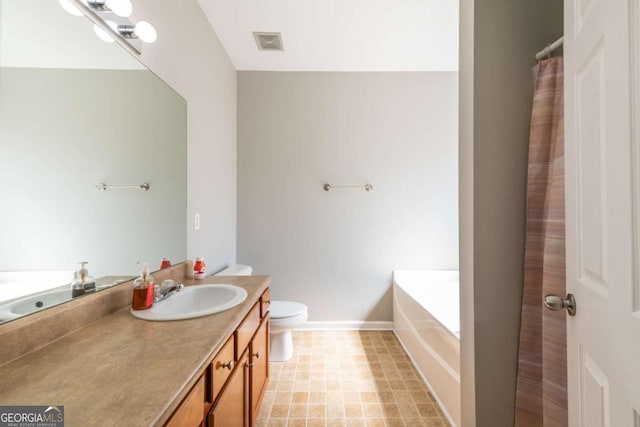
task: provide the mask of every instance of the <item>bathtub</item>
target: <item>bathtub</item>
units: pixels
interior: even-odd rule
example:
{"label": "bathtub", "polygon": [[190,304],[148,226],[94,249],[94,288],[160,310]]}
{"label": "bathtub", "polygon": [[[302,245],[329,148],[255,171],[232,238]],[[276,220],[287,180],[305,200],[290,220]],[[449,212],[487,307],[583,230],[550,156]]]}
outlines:
{"label": "bathtub", "polygon": [[452,425],[457,426],[461,425],[460,388],[459,317],[459,278],[458,271],[444,270],[432,271],[393,271],[393,327],[396,335],[442,408]]}
{"label": "bathtub", "polygon": [[69,284],[73,278],[73,271],[0,271],[0,303],[29,295],[53,289],[65,284]]}

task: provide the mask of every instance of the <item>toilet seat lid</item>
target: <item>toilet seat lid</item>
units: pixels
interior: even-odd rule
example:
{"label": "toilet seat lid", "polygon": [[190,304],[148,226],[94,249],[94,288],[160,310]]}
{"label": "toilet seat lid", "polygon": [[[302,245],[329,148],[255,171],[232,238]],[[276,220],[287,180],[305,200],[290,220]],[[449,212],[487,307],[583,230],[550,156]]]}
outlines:
{"label": "toilet seat lid", "polygon": [[303,314],[307,312],[307,306],[304,304],[296,302],[271,300],[269,311],[270,311],[271,318],[278,319],[287,318],[297,316]]}

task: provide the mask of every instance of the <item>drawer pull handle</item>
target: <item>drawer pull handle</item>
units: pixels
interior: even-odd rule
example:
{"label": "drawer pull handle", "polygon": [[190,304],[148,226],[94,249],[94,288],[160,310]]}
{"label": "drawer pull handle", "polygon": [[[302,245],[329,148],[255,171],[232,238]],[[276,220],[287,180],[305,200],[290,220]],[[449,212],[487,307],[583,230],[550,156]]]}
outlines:
{"label": "drawer pull handle", "polygon": [[233,366],[233,361],[230,361],[226,363],[222,363],[222,368],[226,368],[230,370],[232,370]]}
{"label": "drawer pull handle", "polygon": [[260,355],[259,352],[257,352],[254,354],[252,355],[257,359],[259,359]]}
{"label": "drawer pull handle", "polygon": [[266,304],[270,304],[272,302],[269,300],[264,300],[263,302]]}

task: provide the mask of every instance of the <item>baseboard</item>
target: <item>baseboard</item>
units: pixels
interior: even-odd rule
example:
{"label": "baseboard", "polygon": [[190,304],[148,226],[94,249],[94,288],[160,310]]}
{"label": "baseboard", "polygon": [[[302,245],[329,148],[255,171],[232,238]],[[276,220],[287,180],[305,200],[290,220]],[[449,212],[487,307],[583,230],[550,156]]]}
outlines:
{"label": "baseboard", "polygon": [[393,322],[389,321],[307,321],[305,324],[295,330],[380,330],[389,331],[393,329]]}

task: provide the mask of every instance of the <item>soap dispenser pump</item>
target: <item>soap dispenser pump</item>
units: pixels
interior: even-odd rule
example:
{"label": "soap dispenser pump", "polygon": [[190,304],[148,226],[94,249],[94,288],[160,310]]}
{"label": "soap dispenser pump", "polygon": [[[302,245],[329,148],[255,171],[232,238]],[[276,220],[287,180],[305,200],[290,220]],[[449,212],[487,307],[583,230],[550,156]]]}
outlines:
{"label": "soap dispenser pump", "polygon": [[139,277],[134,282],[132,306],[132,310],[144,310],[152,307],[154,298],[154,279],[149,273],[147,263],[144,263]]}

